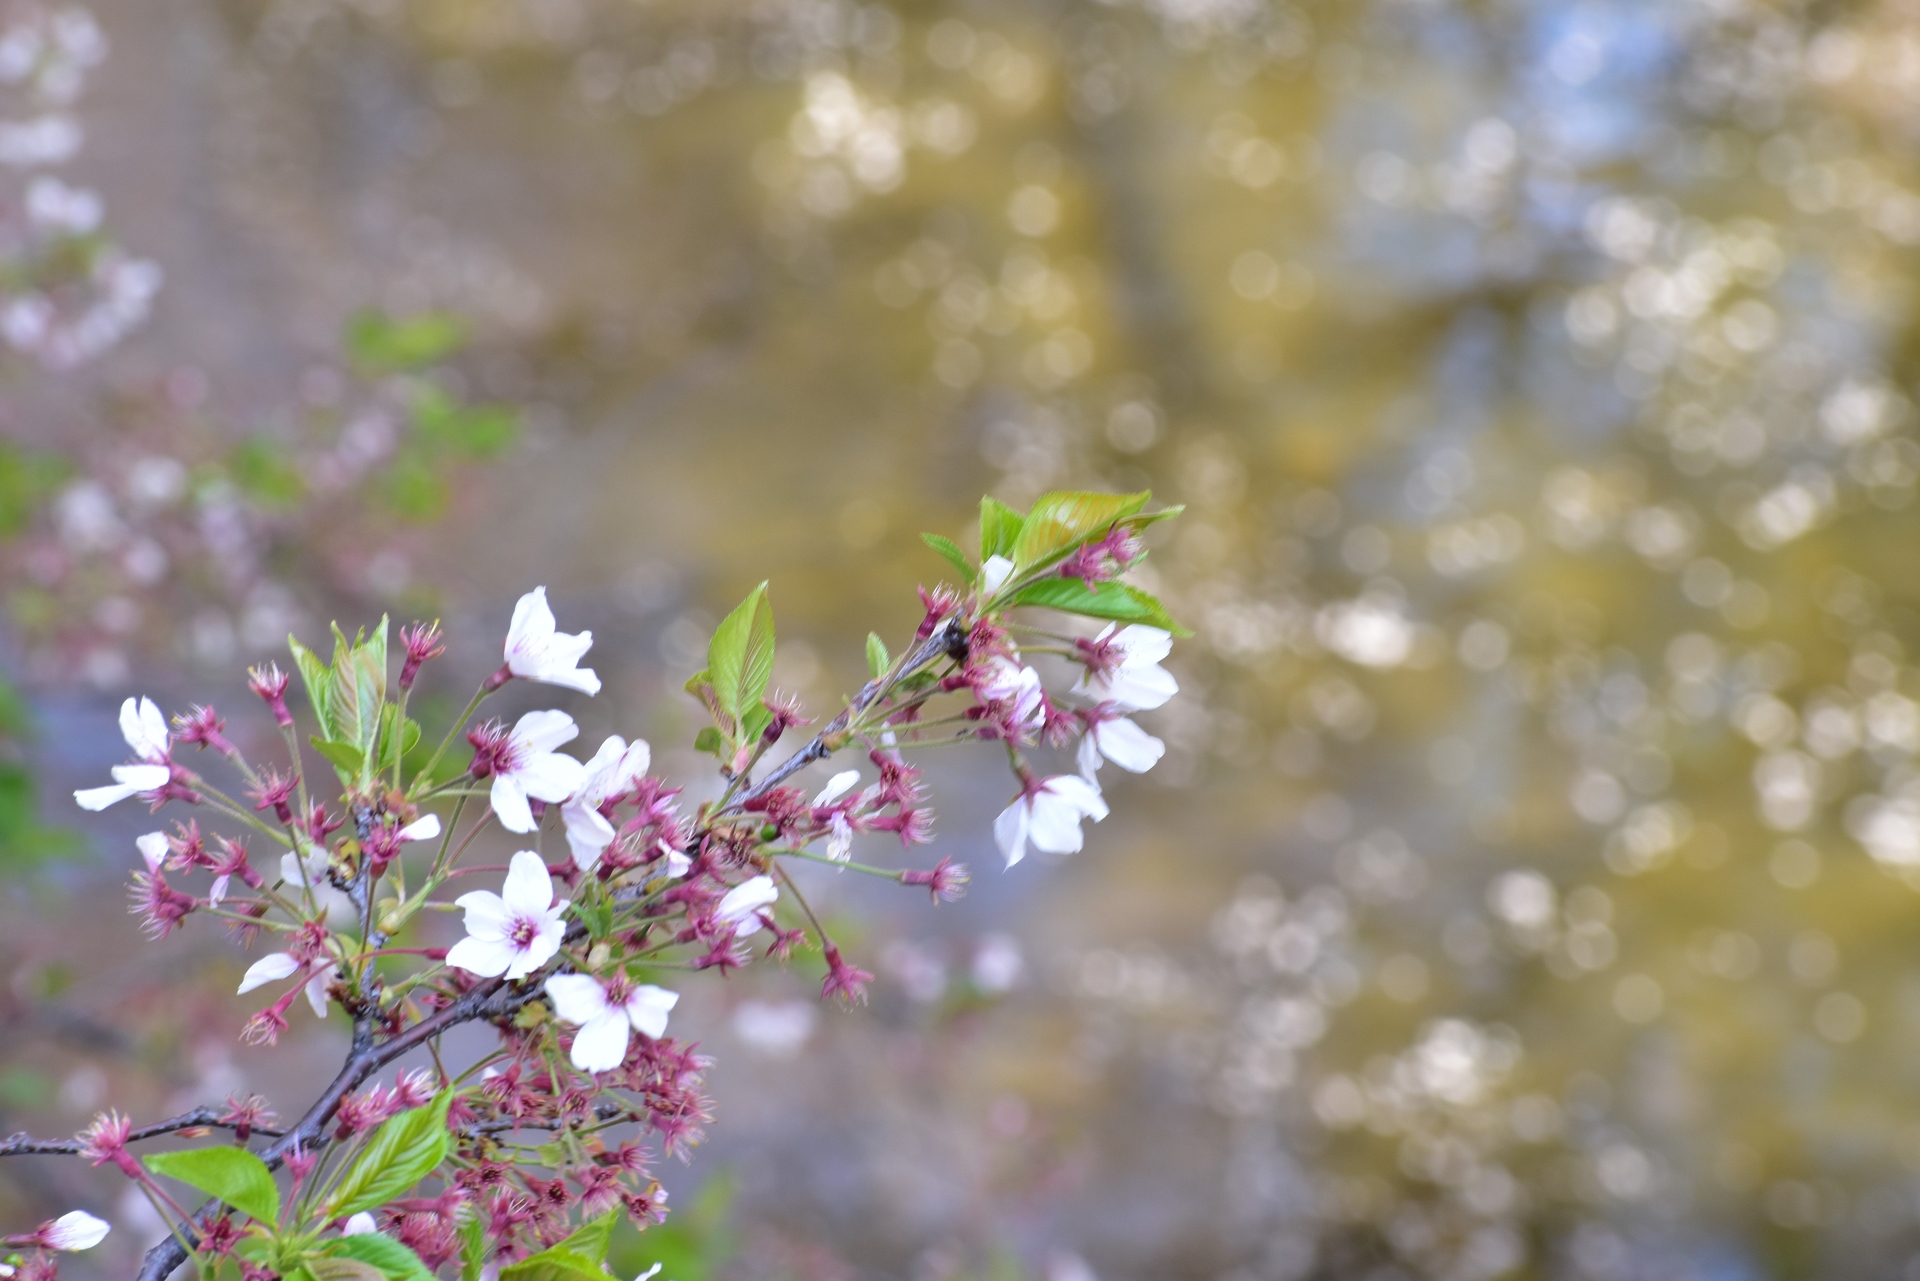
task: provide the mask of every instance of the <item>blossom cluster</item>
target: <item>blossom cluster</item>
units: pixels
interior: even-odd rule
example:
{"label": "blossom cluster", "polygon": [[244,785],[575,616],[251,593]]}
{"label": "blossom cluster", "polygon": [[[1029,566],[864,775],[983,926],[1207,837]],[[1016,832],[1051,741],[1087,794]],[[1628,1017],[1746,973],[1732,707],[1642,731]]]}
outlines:
{"label": "blossom cluster", "polygon": [[[686,976],[818,951],[824,1000],[862,1001],[873,976],[846,957],[808,904],[792,866],[806,861],[926,889],[936,904],[963,894],[970,872],[946,857],[929,868],[854,861],[856,840],[909,852],[933,839],[917,749],[963,741],[1001,744],[1018,791],[993,828],[1009,869],[1032,849],[1062,855],[1082,848],[1082,821],[1108,815],[1097,776],[1104,761],[1140,773],[1164,748],[1130,717],[1163,705],[1178,687],[1163,665],[1177,627],[1154,599],[1120,579],[1142,557],[1147,495],[1048,494],[1026,515],[986,500],[979,567],[948,540],[926,536],[963,580],[922,591],[923,621],[898,657],[869,637],[870,680],[825,726],[774,765],[767,756],[808,720],[798,703],[768,690],[776,638],[765,584],[720,624],[689,690],[712,715],[694,743],[717,763],[718,786],[699,802],[655,774],[649,744],[609,735],[586,760],[567,751],[581,731],[568,711],[542,707],[509,721],[481,716],[483,702],[514,680],[595,695],[591,632],[562,633],[542,587],[520,598],[506,631],[500,663],[431,750],[407,708],[424,669],[447,648],[439,623],[404,626],[391,653],[387,622],[351,638],[335,627],[330,661],[290,638],[293,674],[270,662],[251,668],[248,683],[285,741],[277,764],[250,759],[211,706],[168,717],[151,699],[127,698],[119,720],[131,757],[74,799],[92,812],[135,799],[184,816],[138,838],[132,905],[148,935],[160,940],[196,916],[221,920],[244,947],[262,946],[238,987],[274,995],[244,1023],[242,1039],[272,1045],[288,1028],[295,1003],[351,1020],[354,1047],[333,1087],[286,1131],[272,1131],[257,1100],[195,1119],[230,1128],[241,1144],[135,1158],[128,1145],[153,1134],[109,1112],[73,1148],[128,1175],[164,1209],[174,1231],[149,1257],[147,1277],[165,1276],[190,1251],[215,1270],[231,1258],[247,1280],[331,1274],[315,1261],[349,1259],[411,1281],[459,1257],[463,1269],[603,1256],[612,1219],[621,1214],[643,1228],[666,1210],[651,1163],[699,1143],[710,1110],[701,1084],[707,1060],[668,1032]],[[467,1021],[491,1026],[497,1042],[472,1062],[448,1063],[438,1038]],[[14,1242],[43,1252],[17,1264],[52,1271],[45,1251],[85,1238],[57,1222]],[[1106,622],[1098,634],[1043,629],[1015,615],[1029,606]],[[1077,674],[1066,695],[1050,694],[1032,660],[1048,654]],[[419,1048],[434,1048],[433,1064],[372,1085],[377,1070]],[[1045,774],[1029,758],[1079,740],[1073,772]],[[865,762],[802,785],[803,770],[853,749]],[[176,1202],[161,1179],[182,1181],[216,1198],[197,1211]],[[457,911],[462,929],[450,942],[433,923]],[[504,863],[482,864],[482,849],[503,847]],[[291,1176],[288,1205],[273,1170]]]}

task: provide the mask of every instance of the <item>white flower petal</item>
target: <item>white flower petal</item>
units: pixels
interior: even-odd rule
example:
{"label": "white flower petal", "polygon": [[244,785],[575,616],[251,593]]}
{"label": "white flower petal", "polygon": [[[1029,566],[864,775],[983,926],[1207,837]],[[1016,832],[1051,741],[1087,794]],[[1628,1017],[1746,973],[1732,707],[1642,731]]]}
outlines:
{"label": "white flower petal", "polygon": [[106,1221],[81,1210],[73,1210],[59,1217],[46,1228],[44,1238],[49,1249],[70,1252],[88,1250],[99,1244],[109,1233],[111,1227]]}
{"label": "white flower petal", "polygon": [[478,890],[460,895],[454,902],[465,911],[464,927],[469,935],[485,939],[500,939],[506,936],[513,916],[501,896],[490,891]]}
{"label": "white flower petal", "polygon": [[490,788],[490,804],[505,830],[517,833],[530,833],[537,829],[524,788],[517,777],[507,774],[496,774]]}
{"label": "white flower petal", "polygon": [[1142,729],[1130,719],[1123,718],[1100,723],[1088,737],[1098,746],[1098,753],[1122,768],[1135,773],[1142,773],[1152,768],[1164,755],[1165,744]]}
{"label": "white flower petal", "polygon": [[616,832],[611,823],[596,809],[580,801],[571,801],[563,807],[562,816],[571,853],[575,863],[582,871],[592,871],[597,865],[602,855],[615,839]]}
{"label": "white flower petal", "polygon": [[551,877],[541,857],[533,851],[521,850],[512,856],[500,896],[508,914],[514,917],[532,917],[547,911],[553,902],[553,889]]}
{"label": "white flower petal", "polygon": [[858,770],[848,770],[834,775],[812,801],[812,807],[822,807],[833,803],[858,783],[860,776]]}
{"label": "white flower petal", "polygon": [[509,734],[510,740],[517,746],[533,754],[548,753],[578,736],[578,727],[572,717],[563,711],[547,709],[528,712],[520,717]]}
{"label": "white flower petal", "polygon": [[1062,775],[1046,779],[1042,784],[1043,793],[1063,799],[1076,810],[1098,821],[1108,816],[1109,810],[1096,783],[1075,775]]}
{"label": "white flower petal", "polygon": [[105,809],[136,794],[140,789],[133,786],[116,784],[77,790],[73,793],[76,803],[85,810],[98,812]]}
{"label": "white flower petal", "polygon": [[577,1033],[569,1056],[576,1068],[584,1072],[597,1073],[617,1068],[625,1058],[630,1037],[629,1021],[623,1011],[613,1008],[583,1025]]}
{"label": "white flower petal", "polygon": [[534,933],[525,947],[519,950],[505,972],[505,978],[518,980],[538,969],[557,952],[566,930],[560,915],[567,904],[563,900],[554,910],[536,919]]}
{"label": "white flower petal", "polygon": [[304,996],[317,1017],[325,1018],[327,1014],[328,997],[327,989],[338,971],[337,965],[327,964],[317,969],[304,986]]}
{"label": "white flower petal", "polygon": [[1083,846],[1083,836],[1080,826],[1082,815],[1079,809],[1064,799],[1043,791],[1032,797],[1029,824],[1029,833],[1032,844],[1042,851],[1061,854],[1078,852]]}
{"label": "white flower petal", "polygon": [[993,824],[995,837],[1009,869],[1019,863],[1026,853],[1030,813],[1027,800],[1023,797],[1002,811]]}
{"label": "white flower petal", "polygon": [[715,912],[716,921],[737,925],[737,937],[747,937],[758,931],[760,924],[758,917],[760,910],[773,904],[777,900],[778,892],[770,876],[759,875],[734,887],[720,900]]}
{"label": "white flower petal", "polygon": [[551,999],[555,1016],[568,1023],[581,1025],[598,1018],[613,1008],[608,1002],[605,989],[599,981],[587,975],[570,974],[549,976],[543,988]]}
{"label": "white flower petal", "polygon": [[575,794],[585,782],[586,774],[583,765],[573,758],[560,753],[535,753],[526,758],[511,774],[529,796],[551,803],[564,801]]}
{"label": "white flower petal", "polygon": [[342,1236],[351,1236],[371,1234],[377,1231],[376,1223],[370,1212],[362,1211],[351,1215],[343,1225],[341,1232]]}
{"label": "white flower petal", "polygon": [[237,990],[237,994],[243,994],[266,984],[288,978],[303,967],[290,953],[278,952],[263,956],[247,970]]}
{"label": "white flower petal", "polygon": [[532,663],[542,653],[555,634],[556,620],[547,601],[544,586],[539,586],[524,595],[516,602],[505,641],[504,658],[516,675],[528,675],[513,667],[516,661]]}
{"label": "white flower petal", "polygon": [[1076,763],[1081,774],[1089,779],[1093,778],[1101,766],[1103,758],[1092,732],[1087,732],[1080,740],[1076,754]]}
{"label": "white flower petal", "polygon": [[633,989],[625,1005],[625,1013],[635,1029],[648,1037],[657,1039],[665,1034],[669,1015],[679,999],[679,993],[652,985],[640,985]]}
{"label": "white flower petal", "polygon": [[1003,556],[995,555],[988,558],[981,567],[981,584],[984,590],[990,594],[998,591],[1009,578],[1014,568],[1014,562]]}
{"label": "white flower petal", "polygon": [[135,843],[146,864],[149,872],[157,872],[170,853],[170,846],[166,833],[157,831],[144,834],[136,838]]}
{"label": "white flower petal", "polygon": [[504,973],[517,957],[517,949],[503,939],[486,939],[470,936],[455,944],[447,953],[446,964],[483,977],[497,977]]}
{"label": "white flower petal", "polygon": [[400,828],[396,835],[399,840],[405,842],[416,842],[437,839],[442,833],[442,824],[438,815],[429,813]]}

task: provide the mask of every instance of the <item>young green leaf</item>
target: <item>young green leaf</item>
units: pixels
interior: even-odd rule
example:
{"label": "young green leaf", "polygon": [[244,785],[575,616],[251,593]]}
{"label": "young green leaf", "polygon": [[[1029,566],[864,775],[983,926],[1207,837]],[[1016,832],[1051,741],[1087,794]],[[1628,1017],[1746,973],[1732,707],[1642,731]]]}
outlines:
{"label": "young green leaf", "polygon": [[614,1210],[588,1221],[555,1245],[553,1249],[580,1254],[597,1264],[604,1261],[610,1246],[612,1234],[619,1212]]}
{"label": "young green leaf", "polygon": [[304,1268],[317,1281],[387,1281],[386,1274],[374,1264],[350,1257],[314,1256],[305,1261]]}
{"label": "young green leaf", "polygon": [[350,644],[336,624],[333,629],[335,648],[329,687],[329,715],[335,731],[328,737],[354,744],[362,753],[363,764],[377,759],[375,755],[387,685],[387,645],[388,619],[385,615],[371,637],[359,636]]}
{"label": "young green leaf", "polygon": [[329,1218],[345,1217],[362,1210],[370,1210],[410,1190],[443,1162],[449,1147],[446,1119],[453,1095],[444,1090],[429,1103],[390,1118],[379,1127],[354,1163],[346,1170],[328,1203]]}
{"label": "young green leaf", "polygon": [[486,1259],[486,1219],[475,1212],[469,1215],[459,1226],[461,1268],[459,1281],[478,1281]]}
{"label": "young green leaf", "polygon": [[331,679],[329,669],[316,653],[306,647],[296,638],[290,635],[288,641],[295,665],[301,676],[311,709],[320,728],[322,738],[336,738],[328,710]]}
{"label": "young green leaf", "polygon": [[921,538],[927,545],[944,558],[956,569],[963,584],[971,582],[976,571],[957,544],[950,539],[931,533],[922,533]]}
{"label": "young green leaf", "polygon": [[258,1156],[239,1148],[220,1146],[156,1154],[146,1157],[144,1163],[151,1172],[180,1181],[224,1202],[263,1224],[276,1225],[281,1211],[281,1197],[270,1170]]}
{"label": "young green leaf", "polygon": [[1025,519],[1012,553],[1016,574],[1056,561],[1089,540],[1106,532],[1114,523],[1139,512],[1150,498],[1150,492],[1122,495],[1088,492],[1056,492],[1041,496]]}
{"label": "young green leaf", "polygon": [[378,374],[417,368],[437,362],[457,352],[467,341],[467,326],[459,316],[445,312],[429,312],[405,319],[395,319],[375,310],[362,310],[349,320],[345,336],[347,349],[354,363],[365,373]]}
{"label": "young green leaf", "polygon": [[414,1251],[399,1241],[380,1232],[371,1232],[342,1237],[327,1246],[327,1255],[333,1259],[350,1259],[374,1267],[385,1281],[434,1281],[434,1274]]}
{"label": "young green leaf", "polygon": [[710,725],[702,727],[697,733],[694,742],[694,750],[719,756],[724,755],[727,747],[725,738],[717,728]]}
{"label": "young green leaf", "polygon": [[891,659],[885,644],[878,634],[870,632],[866,642],[866,657],[871,676],[876,678],[884,674],[891,667]]}
{"label": "young green leaf", "polygon": [[1159,628],[1181,637],[1192,634],[1173,620],[1159,600],[1142,590],[1116,582],[1099,583],[1092,588],[1081,579],[1054,577],[1040,580],[1022,589],[1010,603],[1019,606],[1040,606],[1093,618],[1125,623],[1140,623]]}
{"label": "young green leaf", "polygon": [[350,784],[361,775],[366,766],[365,754],[354,744],[338,740],[322,739],[315,736],[310,738],[311,745],[333,764],[344,782]]}
{"label": "young green leaf", "polygon": [[607,1281],[607,1275],[598,1262],[578,1253],[554,1247],[502,1268],[499,1275],[501,1281]]}
{"label": "young green leaf", "polygon": [[415,748],[422,734],[420,723],[409,717],[405,719],[401,732],[396,736],[393,727],[398,708],[389,703],[381,712],[381,735],[378,765],[376,772],[383,772],[393,769],[397,763]]}
{"label": "young green leaf", "polygon": [[775,643],[774,624],[766,583],[762,583],[720,623],[709,646],[708,668],[718,708],[733,724],[722,728],[730,731],[740,725],[747,712],[759,704],[771,675]]}
{"label": "young green leaf", "polygon": [[981,562],[995,555],[1010,556],[1026,518],[1010,507],[990,497],[983,497],[981,505]]}

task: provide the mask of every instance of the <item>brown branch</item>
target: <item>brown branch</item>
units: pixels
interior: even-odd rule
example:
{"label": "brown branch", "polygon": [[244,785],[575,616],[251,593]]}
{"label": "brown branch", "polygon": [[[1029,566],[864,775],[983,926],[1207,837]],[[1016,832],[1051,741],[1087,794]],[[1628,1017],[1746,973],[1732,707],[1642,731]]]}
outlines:
{"label": "brown branch", "polygon": [[[280,1137],[282,1130],[256,1124],[243,1127],[239,1122],[223,1119],[229,1113],[211,1107],[203,1106],[169,1119],[133,1129],[128,1136],[128,1141],[139,1141],[196,1128],[245,1129],[252,1133],[270,1137]],[[77,1155],[85,1146],[81,1139],[53,1140],[36,1140],[21,1131],[0,1142],[0,1156],[48,1154]]]}

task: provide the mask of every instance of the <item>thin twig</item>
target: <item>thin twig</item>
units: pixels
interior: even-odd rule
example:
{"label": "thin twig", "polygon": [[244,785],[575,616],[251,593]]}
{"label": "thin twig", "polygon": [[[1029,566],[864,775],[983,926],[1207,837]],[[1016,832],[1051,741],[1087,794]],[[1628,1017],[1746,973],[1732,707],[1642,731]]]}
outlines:
{"label": "thin twig", "polygon": [[[133,1129],[128,1136],[128,1141],[138,1141],[198,1128],[242,1129],[241,1123],[222,1119],[228,1113],[211,1107],[203,1106],[169,1119]],[[21,1131],[0,1142],[0,1156],[51,1154],[71,1155],[80,1153],[85,1145],[80,1139],[52,1140],[37,1140]],[[271,1127],[256,1124],[244,1127],[252,1133],[270,1137],[280,1137],[284,1131]]]}

